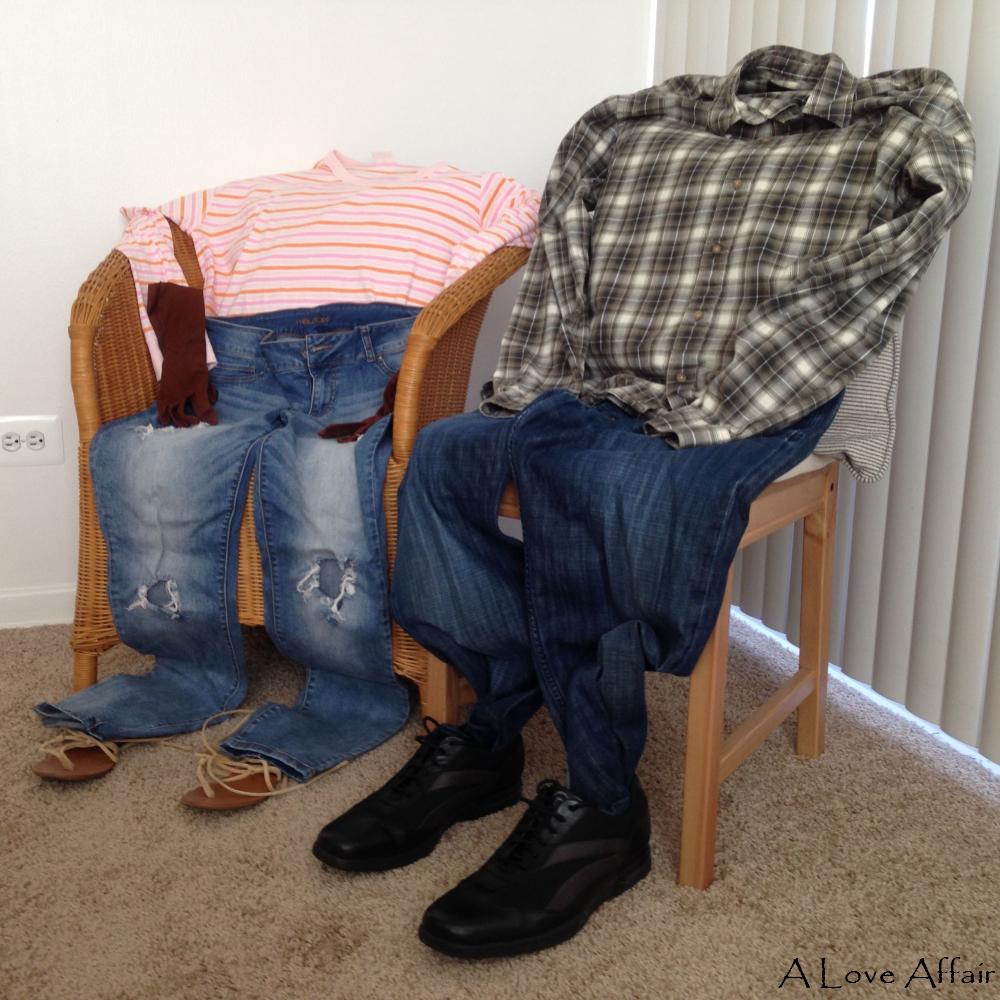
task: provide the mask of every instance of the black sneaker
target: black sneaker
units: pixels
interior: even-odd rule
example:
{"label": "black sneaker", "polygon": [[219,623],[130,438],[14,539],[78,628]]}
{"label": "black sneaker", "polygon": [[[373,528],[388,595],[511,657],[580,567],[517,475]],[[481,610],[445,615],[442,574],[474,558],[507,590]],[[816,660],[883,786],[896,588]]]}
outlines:
{"label": "black sneaker", "polygon": [[636,776],[631,785],[631,803],[627,812],[619,816],[608,815],[551,779],[540,782],[536,797],[504,843],[481,868],[433,903],[426,911],[418,933],[423,943],[449,955],[465,958],[499,957],[531,952],[563,942],[578,932],[601,904],[637,884],[650,870],[648,803]]}
{"label": "black sneaker", "polygon": [[324,827],[313,845],[313,854],[327,865],[352,871],[381,871],[407,865],[431,853],[444,833],[453,823],[479,818],[517,803],[521,799],[524,750],[520,735],[506,747],[495,751],[438,728],[431,729],[426,723],[435,721],[425,716],[424,723],[427,733],[416,737],[421,746],[401,770],[383,786]]}

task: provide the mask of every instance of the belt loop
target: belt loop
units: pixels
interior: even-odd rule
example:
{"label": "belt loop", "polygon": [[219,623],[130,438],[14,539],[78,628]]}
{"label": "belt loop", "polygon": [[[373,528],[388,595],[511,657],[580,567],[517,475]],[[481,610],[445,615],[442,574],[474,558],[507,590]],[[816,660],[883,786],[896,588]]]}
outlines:
{"label": "belt loop", "polygon": [[370,327],[366,326],[359,327],[362,337],[362,341],[364,346],[367,361],[372,362],[376,361],[377,355],[374,349],[370,333]]}

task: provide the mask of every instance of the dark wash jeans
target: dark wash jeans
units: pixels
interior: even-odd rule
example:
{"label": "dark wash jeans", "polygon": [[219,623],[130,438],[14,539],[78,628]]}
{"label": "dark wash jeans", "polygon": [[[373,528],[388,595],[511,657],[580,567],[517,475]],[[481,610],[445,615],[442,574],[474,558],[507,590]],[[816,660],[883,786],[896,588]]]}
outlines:
{"label": "dark wash jeans", "polygon": [[[720,611],[729,568],[748,522],[750,504],[773,481],[809,455],[839,409],[842,392],[784,429],[726,443],[679,449],[641,431],[643,421],[607,399],[591,406],[566,389],[548,390],[515,416],[494,417],[475,411],[436,421],[419,433],[399,494],[399,541],[390,598],[393,617],[425,648],[456,667],[469,681],[478,698],[463,731],[494,746],[503,745],[544,702],[565,745],[569,788],[609,812],[622,812],[629,803],[628,786],[647,738],[643,671],[654,670],[686,676],[692,672]],[[508,480],[517,483],[524,543],[501,532],[496,510]]]}

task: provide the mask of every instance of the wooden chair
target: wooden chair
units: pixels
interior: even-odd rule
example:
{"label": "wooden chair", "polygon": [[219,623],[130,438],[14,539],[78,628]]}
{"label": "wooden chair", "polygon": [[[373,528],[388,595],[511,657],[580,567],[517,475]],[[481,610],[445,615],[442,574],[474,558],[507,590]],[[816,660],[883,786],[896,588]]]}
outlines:
{"label": "wooden chair", "polygon": [[[812,455],[766,488],[751,505],[749,522],[740,543],[741,549],[800,519],[804,520],[800,612],[800,651],[798,671],[727,737],[723,732],[729,622],[733,572],[730,566],[725,594],[716,624],[690,678],[678,883],[704,889],[713,881],[716,827],[720,785],[792,712],[797,712],[796,754],[817,757],[824,749],[825,717],[838,464]],[[432,662],[427,666],[429,714],[441,720],[456,722],[461,704],[473,700],[470,689],[453,668],[426,654]],[[519,519],[519,506],[513,482],[509,484],[501,500],[498,515]]]}
{"label": "wooden chair", "polygon": [[[102,423],[148,408],[155,396],[155,380],[141,329],[132,274],[127,258],[113,250],[85,281],[72,308],[70,324],[72,386],[79,427],[80,538],[77,594],[71,645],[74,651],[73,690],[96,683],[99,654],[119,643],[107,600],[106,547],[97,519],[88,464],[89,444]],[[389,565],[393,563],[396,547],[397,493],[418,430],[428,422],[463,411],[475,344],[492,292],[525,263],[528,249],[502,247],[442,291],[418,314],[409,336],[399,375],[393,421],[393,447],[387,470],[384,495]],[[241,526],[237,602],[240,622],[247,625],[264,624],[261,559],[253,528],[252,481]],[[417,684],[425,714],[429,713],[430,685],[427,653],[393,622],[393,661],[396,672]],[[172,225],[175,253],[190,286],[202,287],[202,278],[191,239],[182,230]]]}

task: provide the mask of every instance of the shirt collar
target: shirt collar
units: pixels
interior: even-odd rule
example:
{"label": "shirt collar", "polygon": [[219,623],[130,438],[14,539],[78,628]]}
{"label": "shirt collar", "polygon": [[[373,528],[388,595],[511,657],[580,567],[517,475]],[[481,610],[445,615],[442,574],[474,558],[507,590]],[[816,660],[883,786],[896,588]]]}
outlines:
{"label": "shirt collar", "polygon": [[[724,132],[737,119],[759,125],[792,103],[798,103],[801,94],[807,91],[805,101],[801,105],[801,113],[824,118],[842,127],[851,121],[857,82],[841,57],[834,52],[819,54],[785,45],[772,45],[755,49],[743,56],[726,76],[718,78],[719,84],[709,111],[709,127],[716,132]],[[751,79],[758,83],[764,80],[778,85],[765,90],[786,90],[787,98],[780,93],[760,108],[752,107],[742,97],[753,95],[760,96],[760,87],[750,88],[745,85]]]}

